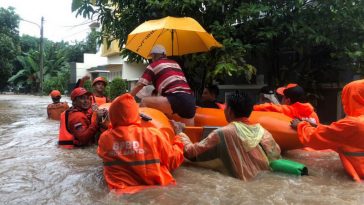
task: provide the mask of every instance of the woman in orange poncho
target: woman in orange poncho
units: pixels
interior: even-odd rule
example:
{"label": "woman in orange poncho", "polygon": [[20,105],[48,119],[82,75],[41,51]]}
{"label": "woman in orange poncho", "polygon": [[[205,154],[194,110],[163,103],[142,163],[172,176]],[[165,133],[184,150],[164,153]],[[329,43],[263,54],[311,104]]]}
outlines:
{"label": "woman in orange poncho", "polygon": [[254,106],[254,111],[264,111],[277,112],[282,113],[289,117],[293,118],[297,118],[311,121],[312,123],[317,124],[319,123],[319,119],[313,107],[310,103],[303,103],[305,93],[302,87],[296,84],[288,84],[287,86],[278,88],[276,91],[279,94],[283,96],[282,103],[283,105],[276,104],[270,103],[259,104]]}
{"label": "woman in orange poncho", "polygon": [[112,128],[104,132],[100,138],[97,153],[103,159],[105,179],[110,189],[114,189],[119,193],[134,193],[152,185],[162,185],[175,184],[175,181],[170,172],[180,166],[184,160],[183,155],[183,145],[178,136],[175,136],[173,144],[169,141],[169,137],[159,131],[158,129],[149,127],[141,127],[141,120],[138,111],[138,106],[133,97],[129,94],[123,94],[114,100],[109,109],[109,115],[112,126]]}
{"label": "woman in orange poncho", "polygon": [[317,149],[331,149],[337,152],[347,173],[356,181],[361,181],[364,177],[364,100],[364,80],[357,80],[359,81],[354,81],[348,84],[343,88],[342,97],[343,108],[347,116],[340,120],[329,125],[319,125],[316,127],[305,121],[301,121],[297,119],[293,120],[291,126],[297,129],[299,140],[305,145]]}

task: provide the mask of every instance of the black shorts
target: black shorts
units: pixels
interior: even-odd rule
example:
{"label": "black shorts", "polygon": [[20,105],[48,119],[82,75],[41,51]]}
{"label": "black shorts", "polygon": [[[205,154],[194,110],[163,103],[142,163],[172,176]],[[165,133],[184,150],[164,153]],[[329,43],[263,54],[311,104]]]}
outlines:
{"label": "black shorts", "polygon": [[196,101],[194,96],[190,94],[179,92],[181,93],[171,93],[165,94],[171,106],[173,113],[177,113],[180,117],[184,118],[189,119],[194,117],[196,112]]}

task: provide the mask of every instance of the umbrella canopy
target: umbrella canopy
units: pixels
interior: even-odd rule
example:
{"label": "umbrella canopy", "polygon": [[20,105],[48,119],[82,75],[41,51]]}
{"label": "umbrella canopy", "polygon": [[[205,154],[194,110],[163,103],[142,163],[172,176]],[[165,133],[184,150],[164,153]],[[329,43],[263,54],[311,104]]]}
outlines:
{"label": "umbrella canopy", "polygon": [[173,17],[167,17],[160,19],[147,21],[140,25],[129,34],[127,39],[126,48],[140,55],[146,59],[154,45],[159,44],[165,47],[167,56],[178,56],[191,53],[204,52],[208,51],[213,47],[223,47],[220,43],[216,41],[212,35],[206,32],[202,26],[195,20],[189,17],[183,17],[179,18]]}

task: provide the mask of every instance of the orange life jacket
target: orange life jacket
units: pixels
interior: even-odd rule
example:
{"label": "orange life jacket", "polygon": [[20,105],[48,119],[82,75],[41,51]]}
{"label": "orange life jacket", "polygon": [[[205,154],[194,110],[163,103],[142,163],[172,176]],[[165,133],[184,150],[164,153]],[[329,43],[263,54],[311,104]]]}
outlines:
{"label": "orange life jacket", "polygon": [[91,100],[92,104],[96,104],[95,103],[99,106],[108,102],[109,102],[108,98],[106,96],[100,97],[94,96],[96,95],[91,95]]}
{"label": "orange life jacket", "polygon": [[59,103],[53,103],[48,105],[47,108],[48,118],[55,120],[60,120],[60,117],[61,113],[68,109],[69,107],[67,103],[68,102],[61,102]]}
{"label": "orange life jacket", "polygon": [[69,111],[67,108],[67,110],[61,113],[60,120],[59,137],[58,141],[58,145],[63,148],[70,149],[74,148],[74,144],[73,139],[74,141],[74,136],[69,132],[67,127],[68,121],[68,115]]}

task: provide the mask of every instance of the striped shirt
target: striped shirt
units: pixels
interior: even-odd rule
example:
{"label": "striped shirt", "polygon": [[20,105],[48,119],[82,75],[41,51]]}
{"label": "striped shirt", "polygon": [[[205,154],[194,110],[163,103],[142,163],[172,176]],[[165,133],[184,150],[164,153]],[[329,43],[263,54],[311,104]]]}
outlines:
{"label": "striped shirt", "polygon": [[147,67],[143,74],[139,80],[139,83],[146,85],[153,84],[157,91],[158,91],[158,95],[164,96],[165,94],[183,92],[181,93],[193,94],[189,86],[182,70],[178,63],[173,60],[164,58],[156,61],[147,66]]}

